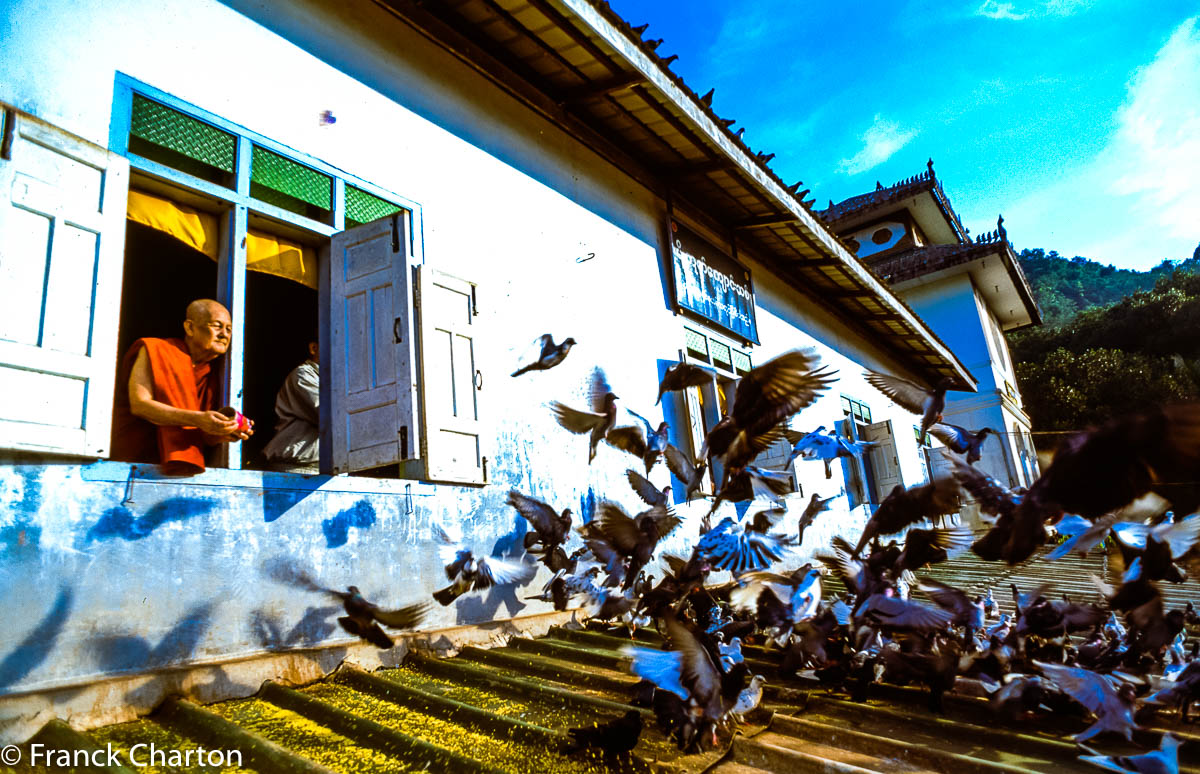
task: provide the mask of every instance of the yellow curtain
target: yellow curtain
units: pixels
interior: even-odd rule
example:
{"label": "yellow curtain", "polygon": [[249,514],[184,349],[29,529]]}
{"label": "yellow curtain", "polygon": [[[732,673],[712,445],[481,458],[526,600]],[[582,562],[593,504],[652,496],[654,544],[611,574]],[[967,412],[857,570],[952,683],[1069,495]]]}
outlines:
{"label": "yellow curtain", "polygon": [[[195,210],[158,196],[130,189],[127,214],[129,219],[168,234],[214,260],[219,257],[219,219],[215,215]],[[247,269],[285,278],[302,284],[315,290],[318,286],[316,253],[312,248],[270,234],[249,230],[246,238]]]}

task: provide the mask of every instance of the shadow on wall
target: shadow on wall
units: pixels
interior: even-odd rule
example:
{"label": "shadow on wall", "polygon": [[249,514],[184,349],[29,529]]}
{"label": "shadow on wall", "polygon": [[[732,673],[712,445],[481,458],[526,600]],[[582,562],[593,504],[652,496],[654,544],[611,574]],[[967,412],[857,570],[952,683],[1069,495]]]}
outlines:
{"label": "shadow on wall", "polygon": [[60,590],[52,607],[38,624],[0,663],[0,691],[21,681],[41,665],[53,651],[55,642],[72,610],[74,593],[72,587],[64,586]]}
{"label": "shadow on wall", "polygon": [[376,523],[377,518],[375,508],[367,499],[362,499],[333,517],[322,522],[322,530],[325,536],[328,548],[335,548],[345,545],[348,541],[350,528],[368,529]]}
{"label": "shadow on wall", "polygon": [[[507,617],[514,617],[527,606],[518,597],[519,586],[514,583],[489,588],[485,595],[464,596],[458,601],[456,609],[456,624],[464,624],[493,621],[500,606],[504,605],[507,611]],[[489,556],[510,559],[518,559],[525,554],[524,537],[528,529],[528,521],[518,513],[513,513],[513,529],[498,539],[491,549]]]}
{"label": "shadow on wall", "polygon": [[328,638],[337,628],[336,622],[330,619],[342,611],[341,606],[326,606],[320,607],[310,606],[298,622],[285,635],[279,617],[260,609],[253,611],[250,617],[250,630],[260,645],[268,650],[281,650],[296,646],[309,646],[314,645]]}
{"label": "shadow on wall", "polygon": [[597,499],[593,487],[589,486],[586,495],[581,495],[580,502],[580,523],[585,524],[589,523],[594,519],[597,505]]}
{"label": "shadow on wall", "polygon": [[266,524],[275,521],[322,486],[330,478],[326,476],[309,476],[291,473],[264,472],[262,477],[263,489],[263,519]]}
{"label": "shadow on wall", "polygon": [[172,521],[185,521],[200,515],[206,515],[212,511],[216,504],[214,500],[183,497],[167,498],[152,506],[142,515],[136,518],[131,510],[124,505],[119,505],[106,511],[88,531],[82,541],[84,545],[97,541],[103,541],[118,538],[128,541],[139,540],[146,537],[163,524]]}
{"label": "shadow on wall", "polygon": [[195,606],[188,610],[154,646],[146,639],[138,635],[114,633],[100,634],[93,639],[92,646],[97,664],[103,672],[140,671],[161,667],[181,662],[191,656],[211,624],[212,610],[215,604],[210,602]]}

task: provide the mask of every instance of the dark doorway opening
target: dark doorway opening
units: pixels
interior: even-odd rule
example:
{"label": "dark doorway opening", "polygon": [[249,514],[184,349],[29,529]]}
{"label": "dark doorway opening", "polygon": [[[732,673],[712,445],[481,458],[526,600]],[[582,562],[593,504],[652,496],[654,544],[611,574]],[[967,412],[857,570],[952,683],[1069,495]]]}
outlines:
{"label": "dark doorway opening", "polygon": [[246,275],[245,359],[243,371],[243,412],[255,421],[255,434],[242,444],[243,466],[250,468],[266,468],[262,450],[274,435],[277,418],[274,410],[276,395],[290,372],[308,358],[307,344],[318,339],[318,292],[295,281],[250,270]]}

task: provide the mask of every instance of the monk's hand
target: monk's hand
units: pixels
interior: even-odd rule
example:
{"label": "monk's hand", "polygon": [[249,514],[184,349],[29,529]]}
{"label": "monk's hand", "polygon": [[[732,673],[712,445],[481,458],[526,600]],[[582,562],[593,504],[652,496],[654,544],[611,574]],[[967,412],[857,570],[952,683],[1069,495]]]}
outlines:
{"label": "monk's hand", "polygon": [[238,424],[236,419],[228,417],[217,411],[199,412],[196,422],[196,427],[210,436],[219,437],[229,436],[237,432]]}
{"label": "monk's hand", "polygon": [[244,427],[240,427],[235,424],[235,428],[232,434],[235,440],[247,440],[254,432],[253,428],[254,422],[250,418],[243,415]]}

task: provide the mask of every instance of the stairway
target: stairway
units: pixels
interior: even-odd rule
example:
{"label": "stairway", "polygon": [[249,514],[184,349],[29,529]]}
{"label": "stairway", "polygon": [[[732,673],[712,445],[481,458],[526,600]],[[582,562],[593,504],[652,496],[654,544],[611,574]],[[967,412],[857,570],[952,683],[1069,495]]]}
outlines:
{"label": "stairway", "polygon": [[[347,664],[326,679],[297,689],[267,682],[255,697],[200,707],[180,699],[167,700],[150,718],[80,733],[55,720],[31,740],[57,749],[113,746],[126,756],[135,745],[154,743],[160,749],[241,749],[244,767],[187,767],[183,771],[343,773],[433,771],[462,772],[569,772],[660,771],[750,774],[765,772],[1050,772],[1057,774],[1088,771],[1068,737],[1086,725],[1080,719],[1049,717],[1019,727],[998,723],[981,700],[962,695],[947,696],[945,716],[929,714],[923,690],[876,685],[867,704],[856,704],[802,679],[781,681],[775,670],[775,654],[758,647],[744,647],[748,665],[769,680],[763,710],[732,740],[724,733],[719,748],[684,757],[655,727],[650,713],[634,760],[619,762],[560,754],[569,728],[616,717],[626,711],[634,682],[620,649],[631,642],[627,635],[592,626],[582,630],[556,628],[539,640],[515,638],[504,647],[487,650],[467,646],[452,660],[411,653],[400,668],[367,673]],[[1200,774],[1200,737],[1183,728],[1189,742],[1183,749],[1184,771]],[[637,645],[657,648],[662,642],[654,632],[640,631]],[[1123,742],[1100,741],[1104,752],[1139,752]],[[170,766],[149,766],[111,771],[168,772]],[[1138,742],[1156,747],[1158,734],[1146,732]]]}

